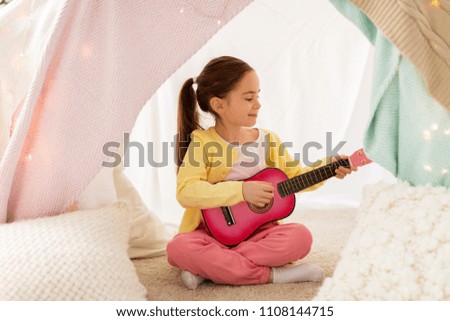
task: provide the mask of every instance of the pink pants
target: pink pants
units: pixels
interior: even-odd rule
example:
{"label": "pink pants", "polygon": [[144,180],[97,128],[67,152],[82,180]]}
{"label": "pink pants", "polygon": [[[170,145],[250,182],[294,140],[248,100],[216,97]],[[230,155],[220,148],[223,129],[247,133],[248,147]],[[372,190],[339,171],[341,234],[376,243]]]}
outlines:
{"label": "pink pants", "polygon": [[312,242],[311,232],[302,224],[285,224],[267,223],[259,228],[250,238],[234,247],[228,247],[218,242],[206,231],[202,225],[195,231],[176,235],[167,246],[167,255],[169,264],[220,284],[234,284],[238,285],[249,284],[263,284],[268,282],[270,273],[270,267],[281,266],[305,257],[309,253]]}

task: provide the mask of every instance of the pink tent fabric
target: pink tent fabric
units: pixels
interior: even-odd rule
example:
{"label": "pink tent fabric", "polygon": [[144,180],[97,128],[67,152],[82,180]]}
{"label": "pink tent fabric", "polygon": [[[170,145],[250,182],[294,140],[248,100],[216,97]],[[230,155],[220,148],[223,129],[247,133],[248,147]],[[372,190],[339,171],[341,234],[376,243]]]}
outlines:
{"label": "pink tent fabric", "polygon": [[[55,21],[40,62],[23,99],[23,104],[17,112],[11,138],[0,163],[0,223],[52,215],[64,212],[83,190],[101,168],[102,161],[108,160],[102,150],[104,144],[111,141],[123,143],[123,132],[130,132],[141,108],[163,82],[195,52],[221,27],[252,0],[210,0],[206,1],[158,0],[111,1],[107,0],[60,0]],[[11,8],[0,13],[0,20],[8,18],[13,26],[15,10]],[[15,0],[10,6],[20,9],[22,4],[31,4],[32,0]],[[51,1],[36,1],[48,6]]]}

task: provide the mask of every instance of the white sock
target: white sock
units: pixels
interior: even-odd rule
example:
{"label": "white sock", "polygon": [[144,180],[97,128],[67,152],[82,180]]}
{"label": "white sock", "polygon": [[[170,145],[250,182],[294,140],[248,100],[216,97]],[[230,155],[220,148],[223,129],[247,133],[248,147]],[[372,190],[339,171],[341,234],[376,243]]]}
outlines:
{"label": "white sock", "polygon": [[199,285],[205,281],[206,280],[202,277],[197,275],[195,275],[190,272],[186,270],[182,270],[181,274],[181,278],[185,286],[192,290],[195,290]]}
{"label": "white sock", "polygon": [[323,281],[324,277],[324,271],[320,266],[308,263],[305,263],[300,265],[289,267],[284,267],[272,268],[273,274],[273,283],[279,283],[277,284],[286,283],[292,283],[309,281],[314,282],[319,282]]}

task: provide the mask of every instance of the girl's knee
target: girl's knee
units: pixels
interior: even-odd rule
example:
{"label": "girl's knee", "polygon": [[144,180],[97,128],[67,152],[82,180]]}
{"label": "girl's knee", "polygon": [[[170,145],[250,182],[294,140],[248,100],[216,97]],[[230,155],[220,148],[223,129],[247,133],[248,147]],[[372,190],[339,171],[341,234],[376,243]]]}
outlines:
{"label": "girl's knee", "polygon": [[295,250],[299,260],[300,259],[306,256],[310,251],[312,246],[313,238],[311,233],[307,227],[301,224],[296,224],[294,228],[293,227],[292,242],[292,248],[295,249]]}
{"label": "girl's knee", "polygon": [[298,224],[298,234],[301,239],[301,242],[309,247],[311,247],[313,240],[312,234],[309,229],[305,226],[301,224]]}
{"label": "girl's knee", "polygon": [[170,265],[179,267],[178,266],[180,265],[176,263],[182,256],[185,251],[185,243],[183,239],[186,238],[181,234],[176,236],[171,240],[169,241],[166,247],[167,259]]}

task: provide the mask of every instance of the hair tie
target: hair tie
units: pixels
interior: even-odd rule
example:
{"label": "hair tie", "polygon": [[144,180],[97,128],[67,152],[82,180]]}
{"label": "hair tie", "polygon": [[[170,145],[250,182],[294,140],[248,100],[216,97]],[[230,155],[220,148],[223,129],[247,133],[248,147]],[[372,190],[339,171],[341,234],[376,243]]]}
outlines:
{"label": "hair tie", "polygon": [[194,85],[195,84],[197,83],[197,77],[192,77]]}

